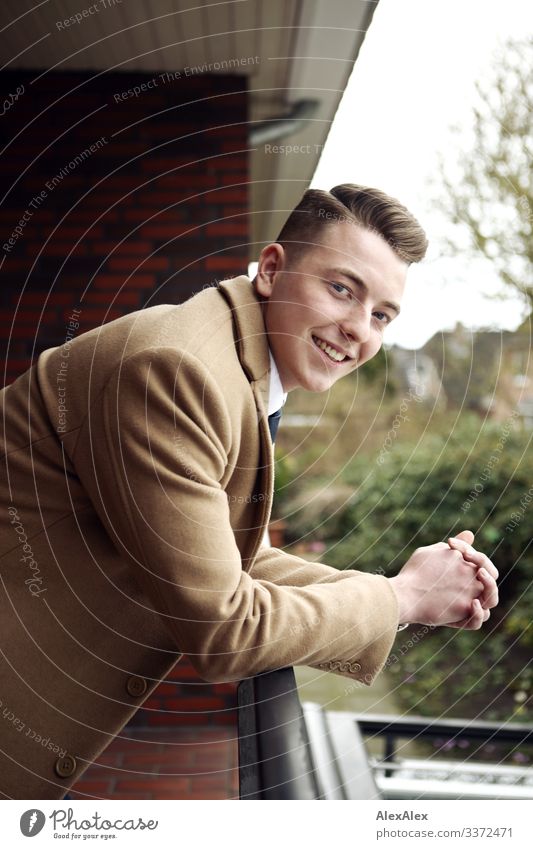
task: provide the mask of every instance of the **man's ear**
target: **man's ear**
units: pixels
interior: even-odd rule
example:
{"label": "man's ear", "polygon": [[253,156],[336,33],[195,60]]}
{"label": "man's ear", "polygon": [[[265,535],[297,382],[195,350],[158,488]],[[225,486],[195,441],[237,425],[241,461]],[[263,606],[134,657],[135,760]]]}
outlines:
{"label": "man's ear", "polygon": [[283,246],[278,243],[271,243],[264,247],[259,257],[257,273],[255,280],[255,285],[257,293],[264,298],[269,298],[272,293],[274,282],[275,274],[283,269],[285,262],[285,252]]}

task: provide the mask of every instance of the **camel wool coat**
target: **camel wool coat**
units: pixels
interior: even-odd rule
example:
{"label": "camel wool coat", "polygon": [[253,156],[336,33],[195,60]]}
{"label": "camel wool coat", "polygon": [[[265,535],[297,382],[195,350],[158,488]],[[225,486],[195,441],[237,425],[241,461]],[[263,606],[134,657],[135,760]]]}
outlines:
{"label": "camel wool coat", "polygon": [[205,681],[230,681],[287,665],[306,664],[370,684],[388,657],[399,620],[395,595],[385,577],[314,564],[261,544],[271,511],[273,487],[273,453],[266,412],[269,386],[269,352],[261,308],[250,279],[242,276],[200,292],[182,305],[162,305],[135,312],[43,352],[35,365],[0,393],[5,451],[1,490],[0,569],[1,581],[0,652],[0,792],[4,798],[61,798],[125,724],[185,652]]}

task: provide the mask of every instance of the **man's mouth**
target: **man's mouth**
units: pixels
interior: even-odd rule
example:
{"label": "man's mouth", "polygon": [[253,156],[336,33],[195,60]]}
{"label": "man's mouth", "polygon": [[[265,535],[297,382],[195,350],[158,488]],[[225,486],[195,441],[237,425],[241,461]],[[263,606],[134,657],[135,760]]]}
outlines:
{"label": "man's mouth", "polygon": [[314,335],[311,336],[314,342],[328,357],[331,361],[337,364],[351,358],[334,347],[325,341]]}

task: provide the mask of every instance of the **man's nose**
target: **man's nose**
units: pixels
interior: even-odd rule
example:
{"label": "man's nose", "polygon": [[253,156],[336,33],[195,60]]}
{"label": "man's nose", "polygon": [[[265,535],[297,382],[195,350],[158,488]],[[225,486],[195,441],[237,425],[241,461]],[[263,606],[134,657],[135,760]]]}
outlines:
{"label": "man's nose", "polygon": [[370,335],[371,325],[371,312],[363,304],[355,303],[340,323],[340,327],[347,338],[352,339],[359,344],[365,343],[368,339]]}

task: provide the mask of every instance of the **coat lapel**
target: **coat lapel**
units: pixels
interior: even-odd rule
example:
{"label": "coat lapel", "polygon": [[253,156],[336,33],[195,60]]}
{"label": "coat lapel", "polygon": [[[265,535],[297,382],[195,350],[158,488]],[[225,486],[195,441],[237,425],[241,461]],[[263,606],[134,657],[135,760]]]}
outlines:
{"label": "coat lapel", "polygon": [[270,365],[268,343],[260,302],[255,293],[252,283],[249,278],[244,275],[221,283],[219,289],[230,306],[235,327],[239,357],[241,364],[251,383],[253,383],[262,401],[265,416],[268,406]]}
{"label": "coat lapel", "polygon": [[236,340],[239,359],[251,385],[255,400],[261,444],[261,461],[258,468],[257,489],[264,494],[264,500],[259,502],[258,533],[251,549],[242,560],[249,559],[248,567],[253,560],[262,540],[263,530],[268,524],[271,512],[274,474],[273,469],[273,451],[268,424],[268,404],[270,380],[270,361],[268,343],[261,307],[250,279],[244,275],[220,283],[219,290],[230,306],[236,333]]}

